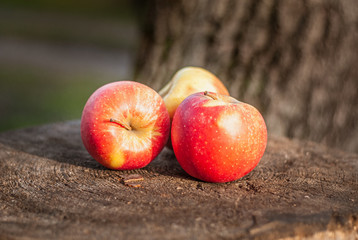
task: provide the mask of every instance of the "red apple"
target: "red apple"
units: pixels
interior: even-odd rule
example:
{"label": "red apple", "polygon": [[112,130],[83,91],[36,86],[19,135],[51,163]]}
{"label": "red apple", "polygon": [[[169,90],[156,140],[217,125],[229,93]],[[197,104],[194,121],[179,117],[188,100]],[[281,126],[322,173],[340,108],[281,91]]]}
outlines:
{"label": "red apple", "polygon": [[266,147],[267,139],[267,129],[263,118],[257,109],[250,105],[239,101],[229,96],[219,94],[211,92],[200,92],[189,96],[179,105],[174,115],[171,132],[171,138],[174,152],[177,159],[183,169],[190,175],[198,179],[209,182],[227,182],[237,180],[253,170],[263,156]]}
{"label": "red apple", "polygon": [[170,119],[163,100],[157,92],[150,88],[140,83],[129,81],[120,81],[111,83],[103,86],[97,90],[91,95],[86,104],[83,111],[81,121],[81,136],[84,145],[92,157],[107,168],[119,170],[127,170],[141,168],[147,165],[158,155],[165,145],[168,139],[170,128]]}
{"label": "red apple", "polygon": [[[220,94],[229,95],[229,93],[227,89],[218,77],[204,68],[188,66],[183,68],[176,72],[172,78],[167,85],[162,88],[159,92],[163,99],[167,108],[171,121],[173,117],[175,112],[175,111],[181,102],[188,96],[197,92],[208,91],[220,93]],[[170,137],[167,146],[170,148],[172,148]]]}

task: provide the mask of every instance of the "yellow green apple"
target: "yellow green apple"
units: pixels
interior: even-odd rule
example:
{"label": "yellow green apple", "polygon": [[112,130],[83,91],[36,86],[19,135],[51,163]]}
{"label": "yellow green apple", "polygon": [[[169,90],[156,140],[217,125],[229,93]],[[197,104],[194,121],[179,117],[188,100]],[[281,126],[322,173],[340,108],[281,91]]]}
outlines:
{"label": "yellow green apple", "polygon": [[198,67],[185,67],[176,72],[168,84],[164,88],[159,91],[159,95],[161,95],[165,103],[165,105],[169,113],[170,119],[172,119],[176,110],[179,105],[185,98],[194,93],[199,92],[208,91],[217,93],[225,95],[230,95],[227,89],[221,81],[212,73],[202,68]]}

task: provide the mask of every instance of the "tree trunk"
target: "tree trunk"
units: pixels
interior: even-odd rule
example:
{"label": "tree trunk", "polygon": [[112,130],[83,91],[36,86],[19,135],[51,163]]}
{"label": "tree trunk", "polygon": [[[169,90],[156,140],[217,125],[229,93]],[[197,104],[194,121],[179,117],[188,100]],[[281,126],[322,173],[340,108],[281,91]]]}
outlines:
{"label": "tree trunk", "polygon": [[185,1],[150,0],[149,6],[143,27],[143,36],[137,63],[136,80],[148,84],[158,91],[179,68],[190,65],[201,66],[216,74],[228,88],[231,95],[258,108],[262,112],[268,126],[269,134],[313,140],[350,151],[358,152],[358,72],[357,68],[358,58],[358,2],[354,0],[331,1],[323,0],[291,1],[276,0],[260,1],[246,1],[228,0],[213,1],[207,0]]}

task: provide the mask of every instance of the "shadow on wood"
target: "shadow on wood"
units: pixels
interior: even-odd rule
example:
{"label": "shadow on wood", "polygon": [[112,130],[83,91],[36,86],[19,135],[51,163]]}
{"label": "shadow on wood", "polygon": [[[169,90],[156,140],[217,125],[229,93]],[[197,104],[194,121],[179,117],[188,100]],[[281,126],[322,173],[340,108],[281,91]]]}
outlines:
{"label": "shadow on wood", "polygon": [[[234,182],[222,184],[215,184],[198,181],[188,176],[180,167],[171,151],[166,149],[150,164],[142,169],[131,171],[115,171],[106,169],[91,158],[82,145],[78,121],[74,121],[12,131],[0,134],[0,228],[0,238],[20,238],[24,237],[46,239],[92,239],[96,238],[111,239],[123,238],[152,239],[195,238],[199,239],[238,238],[276,239],[280,237],[311,237],[324,239],[334,236],[357,238],[358,218],[358,155],[343,152],[310,142],[293,141],[283,138],[270,138],[265,155],[257,167],[249,174],[243,178]],[[132,188],[122,183],[123,177],[134,173],[144,176],[139,188]]]}

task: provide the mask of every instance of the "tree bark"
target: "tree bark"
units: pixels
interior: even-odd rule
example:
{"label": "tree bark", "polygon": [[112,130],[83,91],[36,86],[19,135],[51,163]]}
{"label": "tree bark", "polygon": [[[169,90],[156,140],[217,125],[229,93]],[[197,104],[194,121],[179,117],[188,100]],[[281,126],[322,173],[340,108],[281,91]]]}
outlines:
{"label": "tree bark", "polygon": [[358,2],[354,0],[345,0],[341,1],[327,0],[286,1],[282,0],[253,1],[249,0],[225,0],[215,1],[205,0],[183,1],[150,0],[143,27],[143,37],[137,63],[136,80],[147,84],[158,90],[168,82],[173,74],[182,67],[191,65],[204,67],[218,76],[228,88],[232,96],[255,106],[262,112],[268,126],[269,134],[316,141],[346,150],[358,152],[358,38]]}
{"label": "tree bark", "polygon": [[165,148],[155,160],[144,168],[131,171],[115,171],[104,168],[91,157],[82,145],[80,133],[80,121],[74,121],[18,130],[0,134],[0,239],[257,239],[269,240],[274,239],[358,239],[358,155],[331,149],[317,143],[273,137],[269,138],[266,152],[257,167],[245,177],[233,182],[220,184],[206,183],[192,178],[182,170],[171,150]]}

